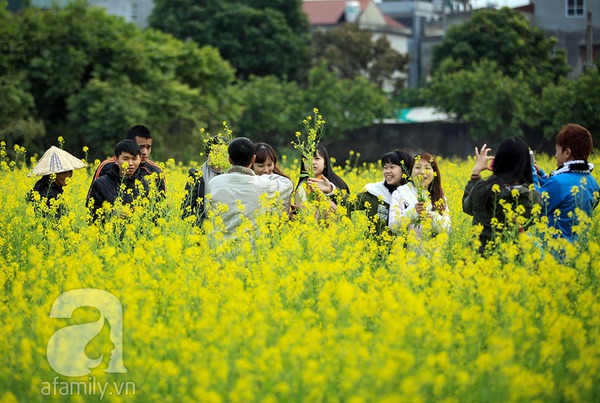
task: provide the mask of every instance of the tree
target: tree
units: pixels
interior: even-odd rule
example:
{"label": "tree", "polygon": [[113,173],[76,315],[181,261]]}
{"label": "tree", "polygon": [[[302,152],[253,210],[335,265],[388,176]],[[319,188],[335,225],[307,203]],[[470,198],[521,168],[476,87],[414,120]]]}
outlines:
{"label": "tree", "polygon": [[326,137],[325,142],[340,140],[350,131],[373,124],[374,121],[391,114],[390,105],[386,96],[380,88],[363,77],[358,77],[351,79],[342,79],[328,69],[324,64],[310,69],[308,85],[306,92],[305,115],[309,114],[313,107],[317,107],[326,121],[325,131]]}
{"label": "tree", "polygon": [[542,31],[532,27],[522,15],[507,8],[499,10],[484,10],[476,12],[471,19],[460,25],[451,28],[443,42],[435,48],[432,67],[433,75],[427,92],[434,105],[473,124],[473,136],[489,139],[499,139],[508,135],[522,135],[525,128],[535,131],[541,131],[541,122],[545,113],[538,103],[545,87],[559,82],[569,72],[564,51],[554,49],[555,39],[548,39]]}
{"label": "tree", "polygon": [[277,147],[289,145],[296,131],[300,129],[299,123],[306,116],[304,104],[304,91],[294,82],[287,82],[274,76],[261,77],[251,76],[248,82],[241,85],[238,92],[243,106],[243,113],[235,125],[237,133],[257,141],[267,142]]}
{"label": "tree", "polygon": [[[54,138],[61,134],[69,147],[76,149],[86,145],[90,147],[90,157],[104,157],[124,135],[129,126],[142,123],[150,127],[160,140],[156,142],[156,157],[190,158],[195,152],[179,145],[192,143],[196,140],[193,135],[199,127],[208,127],[239,116],[240,106],[230,91],[234,78],[234,71],[228,63],[222,59],[216,49],[208,47],[199,48],[194,42],[183,42],[167,34],[153,30],[140,31],[134,26],[117,17],[107,15],[102,8],[90,7],[80,1],[61,9],[46,11],[27,7],[17,15],[0,14],[0,37],[4,51],[0,55],[0,77],[11,77],[10,81],[0,85],[12,94],[12,110],[18,109],[35,122],[40,122],[43,130]],[[33,144],[30,137],[13,130],[11,136],[18,137],[39,149],[47,148],[50,139]],[[0,124],[9,118],[10,108],[1,108]],[[33,123],[30,128],[40,131]]]}
{"label": "tree", "polygon": [[312,63],[314,67],[324,63],[330,71],[334,72],[342,79],[353,79],[359,76],[365,76],[372,82],[383,88],[385,82],[394,83],[394,88],[400,88],[404,84],[402,80],[398,81],[395,78],[399,75],[405,76],[407,72],[408,56],[402,55],[391,48],[390,44],[386,37],[382,36],[373,42],[371,31],[359,28],[357,24],[347,23],[326,31],[318,31],[314,34],[312,50]]}
{"label": "tree", "polygon": [[[569,70],[564,50],[555,48],[556,38],[548,38],[544,32],[532,26],[523,15],[508,8],[497,10],[482,10],[475,12],[471,18],[462,24],[450,28],[442,43],[434,48],[432,67],[433,75],[453,72],[462,69],[469,69],[483,60],[494,61],[501,73],[508,77],[515,77],[522,73],[524,79],[528,80],[534,93],[541,94],[541,90],[550,82],[556,82],[567,74]],[[451,59],[457,63],[443,65],[443,60]]]}
{"label": "tree", "polygon": [[376,120],[391,113],[387,98],[380,88],[363,77],[348,79],[340,78],[324,66],[317,66],[310,70],[307,86],[304,90],[294,82],[287,82],[274,76],[264,77],[252,76],[247,83],[241,84],[238,91],[243,107],[242,117],[233,124],[236,133],[260,141],[266,141],[277,147],[289,146],[294,137],[295,132],[303,129],[302,121],[316,106],[326,120],[325,131],[325,142],[343,140],[348,132],[371,124]]}
{"label": "tree", "polygon": [[303,79],[308,65],[308,49],[310,41],[309,25],[306,16],[301,8],[302,2],[298,0],[280,0],[274,1],[252,0],[248,1],[232,0],[213,1],[200,3],[192,0],[156,0],[150,20],[151,26],[174,35],[181,39],[191,39],[202,45],[210,45],[218,48],[222,56],[232,64],[241,78],[247,78],[251,75],[265,76],[274,75],[280,78]]}
{"label": "tree", "polygon": [[573,80],[564,79],[557,84],[551,84],[544,90],[541,102],[541,108],[545,111],[543,123],[545,137],[553,140],[561,127],[568,123],[576,123],[588,128],[594,137],[594,144],[600,145],[600,72],[593,68],[586,70],[582,75]]}
{"label": "tree", "polygon": [[9,74],[4,76],[0,76],[0,93],[3,95],[0,98],[0,131],[0,138],[14,144],[27,145],[36,143],[45,133],[43,122],[37,120],[31,116],[34,106],[34,100],[30,93],[25,89],[23,73],[15,75]]}
{"label": "tree", "polygon": [[[498,140],[510,136],[523,136],[522,123],[527,121],[526,108],[527,100],[531,99],[531,93],[523,78],[512,79],[502,74],[494,62],[484,60],[479,64],[470,69],[459,70],[454,72],[438,76],[431,84],[429,88],[429,96],[437,106],[445,110],[453,112],[458,120],[468,121],[472,125],[470,132],[474,139],[483,137],[489,140]],[[452,63],[449,59],[446,63]]]}

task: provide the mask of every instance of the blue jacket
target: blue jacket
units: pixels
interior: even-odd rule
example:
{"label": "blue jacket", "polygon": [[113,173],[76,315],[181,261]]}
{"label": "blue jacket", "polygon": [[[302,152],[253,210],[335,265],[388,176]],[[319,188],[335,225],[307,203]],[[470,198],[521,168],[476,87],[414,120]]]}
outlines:
{"label": "blue jacket", "polygon": [[[592,216],[593,209],[597,206],[600,193],[600,188],[591,173],[573,172],[569,172],[561,173],[549,176],[541,169],[539,177],[534,169],[534,184],[544,200],[542,212],[549,218],[549,225],[561,231],[563,237],[571,241],[576,237],[572,232],[572,226],[578,223],[575,211],[578,208],[585,212],[588,216]],[[573,187],[579,188],[576,194],[572,191]],[[556,211],[560,211],[560,216],[555,215]],[[572,212],[572,217],[568,217],[570,212]],[[547,192],[547,197],[543,194]]]}

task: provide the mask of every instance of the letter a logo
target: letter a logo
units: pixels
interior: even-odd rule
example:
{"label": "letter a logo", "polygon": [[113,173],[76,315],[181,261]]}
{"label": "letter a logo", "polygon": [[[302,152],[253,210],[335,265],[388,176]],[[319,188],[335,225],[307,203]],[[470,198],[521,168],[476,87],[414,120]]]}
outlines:
{"label": "letter a logo", "polygon": [[56,331],[49,340],[47,346],[47,356],[50,366],[59,374],[72,377],[82,376],[91,373],[90,369],[98,366],[102,361],[103,355],[96,359],[89,359],[84,351],[85,347],[102,329],[106,319],[110,325],[110,338],[115,347],[112,353],[108,366],[104,371],[110,373],[126,373],[127,371],[123,363],[123,351],[122,306],[119,300],[109,292],[97,289],[75,289],[62,294],[54,301],[50,314],[50,318],[70,318],[75,310],[80,307],[95,307],[100,313],[100,320],[93,322],[67,326]]}

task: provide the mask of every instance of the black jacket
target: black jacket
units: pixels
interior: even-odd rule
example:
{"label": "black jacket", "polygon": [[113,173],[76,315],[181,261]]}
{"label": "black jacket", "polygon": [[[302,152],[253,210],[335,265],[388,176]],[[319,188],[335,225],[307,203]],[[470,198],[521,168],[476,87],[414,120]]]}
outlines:
{"label": "black jacket", "polygon": [[[88,197],[86,205],[90,206],[90,200],[92,200],[91,210],[94,220],[98,219],[98,209],[100,209],[105,201],[114,206],[115,201],[120,197],[123,204],[130,204],[136,199],[140,197],[147,197],[149,190],[148,184],[139,168],[135,172],[131,177],[122,177],[120,173],[120,169],[117,164],[112,164],[111,168],[105,175],[101,176],[93,182]],[[138,185],[135,183],[141,183],[142,188]],[[120,188],[123,183],[124,189]]]}
{"label": "black jacket", "polygon": [[204,178],[200,176],[200,171],[193,168],[189,169],[189,175],[185,190],[185,195],[181,205],[182,213],[182,219],[192,216],[196,216],[195,225],[200,226],[205,216],[204,200],[205,192],[205,183]]}
{"label": "black jacket", "polygon": [[[55,217],[58,218],[67,212],[66,205],[63,204],[52,200],[60,200],[59,198],[63,193],[63,187],[54,181],[51,181],[51,175],[45,175],[36,182],[32,190],[27,193],[27,201],[33,203],[35,202],[34,193],[38,193],[40,196],[40,203],[45,203],[49,210],[53,204],[57,205],[56,210]],[[38,203],[36,206],[36,210],[46,216],[48,210],[39,207],[42,207]]]}
{"label": "black jacket", "polygon": [[[147,162],[141,163],[138,170],[143,177],[153,174],[156,174],[156,187],[161,196],[164,196],[166,192],[166,183],[162,169],[155,163],[149,160]],[[100,163],[97,169],[92,180],[92,185],[100,177],[105,175],[112,170],[116,163],[116,159],[114,156]],[[92,187],[90,186],[88,193],[88,199],[90,196]],[[146,178],[147,182],[148,178]]]}
{"label": "black jacket", "polygon": [[[494,175],[485,180],[470,180],[466,185],[462,199],[463,205],[463,212],[473,216],[472,225],[483,224],[483,229],[480,235],[481,245],[479,251],[483,253],[488,242],[494,240],[496,234],[506,233],[510,236],[511,230],[523,231],[534,224],[533,207],[537,204],[542,205],[542,198],[536,189],[530,189],[528,185],[499,186],[498,194],[493,192],[492,187],[496,183]],[[514,211],[519,205],[524,207],[524,212],[521,216],[525,219],[522,227],[516,222],[508,222],[504,209],[500,204],[500,200],[504,200]],[[495,218],[502,227],[493,226],[491,221]]]}

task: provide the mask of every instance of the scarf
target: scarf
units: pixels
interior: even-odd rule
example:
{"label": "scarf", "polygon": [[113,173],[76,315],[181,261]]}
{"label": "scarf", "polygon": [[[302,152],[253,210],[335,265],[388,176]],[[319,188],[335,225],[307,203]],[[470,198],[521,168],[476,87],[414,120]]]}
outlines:
{"label": "scarf", "polygon": [[398,186],[392,186],[387,184],[385,180],[381,182],[371,183],[365,185],[364,190],[373,195],[379,197],[381,197],[386,204],[390,204],[391,200],[391,196],[393,192],[392,188],[395,190]]}
{"label": "scarf", "polygon": [[555,170],[551,172],[550,176],[566,173],[578,173],[589,174],[594,169],[594,165],[584,160],[572,160],[566,162],[559,167]]}
{"label": "scarf", "polygon": [[399,186],[400,185],[392,185],[388,184],[384,179],[383,184],[387,189],[390,193],[390,194],[394,192]]}

